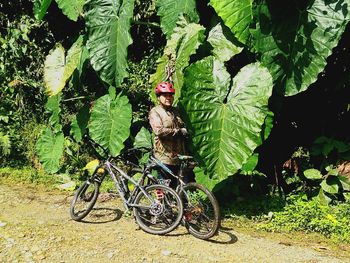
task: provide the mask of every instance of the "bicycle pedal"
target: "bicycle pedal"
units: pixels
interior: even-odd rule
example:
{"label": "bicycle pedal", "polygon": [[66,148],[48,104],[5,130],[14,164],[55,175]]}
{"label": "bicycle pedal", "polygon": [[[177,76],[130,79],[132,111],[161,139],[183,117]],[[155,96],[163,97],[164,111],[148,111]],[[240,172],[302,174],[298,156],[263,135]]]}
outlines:
{"label": "bicycle pedal", "polygon": [[151,220],[152,225],[153,224],[156,224],[157,222],[157,218],[155,215]]}

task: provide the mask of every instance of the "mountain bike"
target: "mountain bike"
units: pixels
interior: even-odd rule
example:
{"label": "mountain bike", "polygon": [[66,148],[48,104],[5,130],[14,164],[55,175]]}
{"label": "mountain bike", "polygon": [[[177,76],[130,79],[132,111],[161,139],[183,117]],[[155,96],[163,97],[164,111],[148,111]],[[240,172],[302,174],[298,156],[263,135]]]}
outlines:
{"label": "mountain bike", "polygon": [[[176,191],[180,196],[183,202],[184,212],[182,223],[192,235],[200,239],[208,239],[214,236],[217,232],[221,224],[220,209],[217,200],[211,191],[204,186],[195,182],[186,183],[183,179],[188,168],[191,168],[194,164],[194,160],[192,156],[182,155],[178,155],[177,157],[180,161],[180,166],[179,173],[175,174],[165,165],[160,161],[151,155],[148,162],[145,167],[144,171],[148,172],[153,169],[161,171],[177,181]],[[169,185],[169,181],[162,179],[158,179],[154,177],[150,178],[146,184],[160,183]]]}
{"label": "mountain bike", "polygon": [[[99,195],[99,189],[103,181],[108,174],[111,177],[126,209],[128,210],[133,209],[135,219],[140,228],[146,232],[153,234],[165,234],[175,229],[181,222],[183,215],[183,205],[180,197],[174,190],[167,186],[157,184],[144,187],[141,181],[145,179],[144,177],[137,181],[132,178],[122,169],[117,164],[118,160],[123,163],[125,160],[125,154],[131,153],[128,151],[114,158],[108,154],[105,148],[100,145],[89,138],[85,137],[91,144],[97,153],[99,153],[98,148],[104,153],[103,161],[97,167],[94,172],[77,190],[70,204],[70,215],[73,220],[80,221],[90,213],[94,206]],[[129,191],[128,182],[134,185],[133,191]]]}

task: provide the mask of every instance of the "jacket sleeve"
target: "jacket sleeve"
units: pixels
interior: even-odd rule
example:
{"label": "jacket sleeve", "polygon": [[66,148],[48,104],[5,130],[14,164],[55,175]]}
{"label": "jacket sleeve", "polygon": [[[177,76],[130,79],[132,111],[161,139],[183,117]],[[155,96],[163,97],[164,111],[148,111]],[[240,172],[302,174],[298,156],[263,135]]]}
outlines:
{"label": "jacket sleeve", "polygon": [[163,137],[172,137],[177,135],[179,131],[179,129],[177,128],[165,128],[159,115],[156,111],[152,110],[151,111],[149,115],[149,121],[153,131],[155,134],[157,136],[162,138]]}

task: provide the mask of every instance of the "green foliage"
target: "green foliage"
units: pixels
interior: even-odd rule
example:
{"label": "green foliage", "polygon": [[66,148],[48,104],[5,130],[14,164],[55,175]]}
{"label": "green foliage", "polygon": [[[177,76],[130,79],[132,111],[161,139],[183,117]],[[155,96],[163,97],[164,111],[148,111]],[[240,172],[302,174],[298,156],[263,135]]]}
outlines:
{"label": "green foliage", "polygon": [[88,123],[90,116],[90,112],[89,114],[90,106],[88,105],[84,105],[79,111],[72,122],[71,127],[71,133],[75,141],[79,142],[81,141],[84,134],[85,134]]}
{"label": "green foliage", "polygon": [[0,168],[0,183],[10,183],[8,184],[14,183],[19,184],[23,183],[27,183],[37,185],[41,185],[45,186],[45,189],[52,189],[55,184],[57,182],[56,178],[49,174],[45,173],[41,170],[37,170],[32,167],[24,166],[19,169],[17,168]]}
{"label": "green foliage", "polygon": [[86,165],[91,159],[91,153],[87,151],[86,146],[88,145],[75,142],[74,140],[67,136],[66,136],[64,141],[64,145],[65,147],[63,156],[62,161],[62,169],[65,173],[70,174],[72,175],[77,174],[81,175],[83,172]]}
{"label": "green foliage", "polygon": [[253,19],[252,12],[252,5],[253,1],[251,0],[232,1],[228,0],[210,0],[210,3],[213,7],[217,13],[222,19],[227,27],[231,29],[235,36],[241,43],[245,44],[249,36],[249,26]]}
{"label": "green foliage", "polygon": [[0,152],[2,156],[5,156],[10,154],[11,148],[11,143],[10,139],[8,135],[4,135],[1,131],[0,134]]}
{"label": "green foliage", "polygon": [[56,132],[58,133],[53,132],[50,128],[46,128],[41,135],[37,142],[36,147],[37,153],[42,164],[45,170],[50,173],[56,173],[60,168],[60,160],[62,156],[64,148],[64,136],[62,132]]}
{"label": "green foliage", "polygon": [[55,132],[60,132],[62,128],[62,126],[60,122],[60,117],[61,109],[60,105],[61,99],[61,94],[60,94],[53,96],[48,98],[48,99],[45,105],[45,108],[48,114],[50,114],[49,121],[49,126],[52,127]]}
{"label": "green foliage", "polygon": [[81,14],[83,10],[83,6],[85,2],[85,0],[56,0],[57,3],[60,9],[62,9],[62,12],[70,19],[74,21],[77,21],[78,18]]}
{"label": "green foliage", "polygon": [[[175,99],[176,101],[181,95],[181,90],[183,83],[183,71],[189,64],[190,56],[196,52],[196,50],[204,39],[204,27],[198,24],[192,23],[187,22],[184,17],[181,17],[171,37],[168,41],[166,46],[164,50],[163,56],[159,59],[156,72],[151,76],[150,80],[152,83],[152,87],[155,87],[158,82],[165,81],[169,81],[166,70],[168,67],[170,71],[173,71],[172,79],[174,86],[176,90]],[[155,96],[152,91],[153,99],[155,102]]]}
{"label": "green foliage", "polygon": [[135,0],[134,18],[132,18],[136,21],[142,20],[146,20],[153,16],[155,14],[156,10],[156,0]]}
{"label": "green foliage", "polygon": [[[32,11],[24,8],[25,1],[16,1],[16,3],[11,2],[1,3],[0,16],[0,120],[0,132],[8,136],[11,142],[10,155],[3,155],[0,161],[0,165],[22,165],[27,164],[33,160],[26,158],[31,154],[27,154],[27,146],[33,143],[22,132],[27,125],[31,123],[40,123],[44,117],[43,113],[44,95],[41,89],[42,85],[42,67],[47,46],[51,45],[52,38],[51,38],[47,27],[47,23],[37,21],[25,13]],[[6,10],[16,10],[16,15],[13,15]]]}
{"label": "green foliage", "polygon": [[253,195],[247,196],[251,193],[247,193],[245,196],[238,199],[233,203],[229,203],[224,201],[223,209],[223,213],[226,218],[230,218],[234,220],[241,221],[246,221],[251,223],[255,223],[253,227],[256,227],[256,223],[263,221],[270,218],[271,213],[275,213],[283,210],[286,205],[286,201],[280,197],[272,195],[270,196]]}
{"label": "green foliage", "polygon": [[[32,164],[31,165],[39,170],[41,170],[41,166],[38,159],[36,148],[36,144],[38,139],[42,133],[46,126],[43,124],[38,123],[35,119],[30,121],[28,119],[28,122],[24,123],[22,127],[18,132],[19,137],[22,138],[17,145],[18,149],[22,149],[22,152],[28,164]],[[23,162],[22,164],[19,166],[23,166]]]}
{"label": "green foliage", "polygon": [[230,36],[230,32],[226,32],[228,31],[226,27],[221,23],[219,22],[209,31],[207,40],[211,45],[213,48],[212,54],[220,61],[225,62],[229,60],[235,55],[240,53],[243,49],[243,47],[242,47],[237,44],[235,44]]}
{"label": "green foliage", "polygon": [[141,61],[133,61],[137,59],[128,60],[129,70],[129,77],[125,79],[125,80],[121,86],[123,93],[127,95],[132,106],[133,112],[133,120],[132,135],[134,135],[134,131],[140,130],[138,125],[145,125],[148,121],[148,113],[150,108],[152,104],[150,98],[150,92],[154,93],[153,92],[152,84],[148,81],[150,78],[152,72],[156,66],[156,62],[160,55],[160,51],[149,51],[150,53],[144,56]]}
{"label": "green foliage", "polygon": [[267,231],[280,232],[303,231],[320,233],[321,234],[336,241],[340,241],[350,243],[350,207],[348,203],[340,204],[333,206],[328,206],[320,204],[317,200],[306,200],[299,196],[290,196],[287,200],[287,204],[282,211],[274,212],[272,219],[266,222],[260,223],[259,228]]}
{"label": "green foliage", "polygon": [[[74,21],[77,21],[79,16],[81,15],[83,10],[83,6],[85,2],[85,0],[56,0],[58,6],[66,16],[70,19]],[[52,2],[52,0],[34,0],[34,2],[33,11],[36,19],[41,20],[43,19],[46,14],[48,9],[50,6]]]}
{"label": "green foliage", "polygon": [[61,92],[65,85],[67,80],[70,78],[74,71],[78,66],[80,62],[81,55],[83,51],[82,48],[83,37],[81,35],[78,39],[68,51],[67,58],[65,55],[65,51],[61,44],[58,44],[50,53],[46,58],[45,62],[44,71],[44,80],[48,95],[56,95]]}
{"label": "green foliage", "polygon": [[112,156],[117,156],[124,147],[124,141],[129,137],[132,114],[131,106],[128,101],[127,97],[119,95],[115,98],[109,95],[105,95],[96,101],[91,113],[90,121],[88,125],[89,133],[92,139],[108,150]]}
{"label": "green foliage", "polygon": [[143,147],[151,149],[152,147],[152,136],[150,132],[146,129],[143,126],[141,129],[135,137],[134,146],[135,147]]}
{"label": "green foliage", "polygon": [[312,83],[316,81],[319,73],[323,70],[327,63],[326,58],[332,54],[332,49],[336,46],[350,19],[350,0],[330,1],[316,0],[306,7],[301,6],[296,2],[290,2],[284,8],[278,4],[272,5],[267,2],[258,5],[256,15],[258,21],[256,25],[256,29],[252,31],[253,37],[253,44],[256,51],[261,54],[261,61],[268,68],[276,82],[278,90],[287,96],[291,96],[306,90]]}
{"label": "green foliage", "polygon": [[320,168],[321,170],[330,165],[339,163],[343,161],[349,160],[350,156],[350,144],[338,140],[334,138],[330,138],[325,136],[321,136],[316,138],[312,145],[310,153],[312,157],[320,162]]}
{"label": "green foliage", "polygon": [[[74,117],[83,104],[92,105],[95,99],[104,95],[109,84],[123,88],[118,93],[127,95],[133,109],[133,123],[131,129],[131,138],[127,140],[130,133],[122,131],[122,139],[118,144],[122,147],[125,141],[129,144],[135,134],[146,121],[150,103],[148,95],[151,85],[148,80],[155,68],[152,60],[166,38],[168,41],[156,70],[151,79],[152,85],[168,77],[173,81],[177,90],[176,101],[180,97],[183,84],[183,72],[187,71],[187,88],[185,102],[190,127],[204,170],[210,175],[197,175],[213,187],[239,169],[248,174],[257,166],[259,149],[253,150],[265,141],[271,131],[273,117],[267,107],[267,101],[271,94],[270,78],[255,79],[249,74],[240,78],[231,78],[238,72],[249,71],[250,64],[260,61],[267,66],[277,87],[288,95],[296,94],[307,89],[325,67],[325,61],[337,44],[349,19],[348,0],[314,1],[309,6],[298,3],[288,3],[287,7],[276,2],[266,1],[254,2],[250,0],[238,1],[210,1],[211,6],[205,7],[200,1],[188,0],[175,1],[171,0],[156,1],[152,0],[142,1],[132,1],[91,0],[86,3],[85,13],[78,22],[85,26],[78,34],[84,34],[80,38],[60,36],[62,46],[57,57],[48,55],[46,65],[53,69],[49,75],[51,96],[62,91],[62,102],[58,101],[58,111],[52,111],[49,123],[53,133],[63,132],[65,136],[71,133],[76,141],[80,141],[89,118],[88,109]],[[69,19],[77,21],[84,1],[57,0],[58,5]],[[210,69],[197,70],[197,62],[211,54],[223,62]],[[90,125],[94,117],[90,120],[89,128],[96,127],[95,134],[109,133],[115,117],[111,115],[103,119],[106,126]],[[35,4],[35,14],[40,20],[47,11],[52,12],[52,8],[47,9],[51,2],[37,0]],[[195,79],[210,79],[210,85],[222,84],[221,90],[204,95],[207,85],[204,81],[194,87]],[[0,103],[0,122],[11,122],[10,111]],[[0,131],[9,135],[11,142],[15,142],[12,136],[16,133],[14,128],[10,132],[6,129]],[[21,35],[25,43],[30,41],[25,29]],[[220,138],[220,143],[213,145],[209,142],[213,137]],[[258,92],[258,87],[269,86],[269,92]],[[28,45],[18,45],[24,56]],[[72,151],[67,160],[77,152],[71,143]],[[203,113],[193,111],[202,110],[201,105],[208,107]],[[33,81],[33,87],[40,87],[39,81]],[[209,119],[207,126],[197,124]],[[160,18],[163,37],[157,23]],[[129,113],[130,104],[125,102],[125,108]],[[113,154],[117,154],[119,150],[113,146]],[[69,87],[63,88],[70,77]],[[80,101],[76,105],[67,101]],[[64,50],[70,47],[66,57]],[[109,108],[101,103],[100,108]],[[224,151],[217,154],[216,148]],[[236,131],[243,133],[235,137]],[[224,79],[213,80],[218,76]],[[12,46],[6,50],[12,52]],[[13,30],[15,36],[19,31]],[[67,137],[64,142],[72,140]],[[221,102],[214,104],[215,99]],[[78,39],[72,46],[73,40]],[[245,61],[240,60],[246,56]]]}
{"label": "green foliage", "polygon": [[122,1],[98,0],[90,0],[85,5],[85,17],[88,34],[87,47],[90,53],[90,60],[93,67],[99,74],[102,80],[111,85],[115,85],[119,86],[128,75],[127,66],[127,48],[132,42],[132,40],[129,32],[131,19],[133,14],[134,2],[133,0]]}
{"label": "green foliage", "polygon": [[[146,128],[142,127],[135,137],[134,144],[133,146],[136,148],[140,148],[143,147],[148,149],[152,149],[153,146],[152,145],[153,140],[152,135]],[[141,149],[143,154],[142,157],[139,158],[139,162],[140,164],[144,164],[148,162],[149,161],[150,153],[149,151],[145,151],[145,149]]]}
{"label": "green foliage", "polygon": [[55,95],[59,93],[64,87],[66,79],[64,79],[64,77],[65,53],[64,55],[65,50],[61,44],[58,44],[50,53],[46,58],[45,63],[45,71],[44,78],[45,84],[48,90],[48,93],[51,94]]}
{"label": "green foliage", "polygon": [[50,173],[56,173],[60,168],[60,161],[63,154],[64,148],[64,135],[62,131],[62,126],[60,122],[60,116],[61,110],[60,106],[61,98],[61,94],[59,94],[48,98],[47,102],[45,106],[46,111],[50,114],[49,123],[48,127],[45,128],[37,141],[36,146],[36,151],[40,161],[46,171]]}
{"label": "green foliage", "polygon": [[216,60],[211,56],[190,66],[185,73],[185,83],[181,102],[185,107],[190,123],[190,129],[194,143],[198,149],[198,153],[205,164],[206,169],[210,178],[222,180],[235,173],[248,159],[260,141],[259,135],[267,113],[267,103],[272,91],[272,80],[270,75],[266,69],[257,63],[248,65],[239,72],[233,80],[232,86],[230,76],[224,67],[224,64]]}
{"label": "green foliage", "polygon": [[350,190],[350,180],[346,177],[340,176],[338,170],[330,166],[325,168],[327,172],[324,176],[318,169],[308,169],[304,171],[304,176],[308,179],[317,182],[319,190],[318,196],[317,197],[319,201],[323,204],[327,204],[331,202],[331,201],[340,197],[340,198],[344,199],[343,192]]}
{"label": "green foliage", "polygon": [[46,14],[47,10],[51,4],[52,0],[34,0],[34,2],[33,11],[36,19],[41,20],[43,19]]}
{"label": "green foliage", "polygon": [[172,35],[180,16],[184,15],[189,18],[190,22],[197,23],[199,22],[199,17],[196,10],[196,0],[157,0],[158,15],[161,17],[161,26],[164,33],[169,40]]}

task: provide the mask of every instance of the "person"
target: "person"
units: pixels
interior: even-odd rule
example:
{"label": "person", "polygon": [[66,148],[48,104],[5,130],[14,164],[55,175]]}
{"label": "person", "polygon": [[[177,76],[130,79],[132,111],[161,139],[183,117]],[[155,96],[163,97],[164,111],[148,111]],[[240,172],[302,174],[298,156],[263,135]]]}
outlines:
{"label": "person", "polygon": [[[170,82],[160,82],[155,86],[155,91],[159,105],[152,108],[149,113],[149,122],[155,136],[153,144],[154,156],[169,168],[174,174],[178,174],[180,162],[177,157],[178,154],[182,155],[186,155],[187,153],[185,145],[188,132],[183,121],[180,116],[178,110],[173,106],[175,90]],[[158,176],[163,179],[172,179],[170,186],[172,187],[176,186],[176,181],[172,178],[168,178],[168,175],[160,172],[159,171]],[[194,179],[188,178],[184,178],[185,181],[189,181]],[[187,177],[193,177],[192,175]]]}

